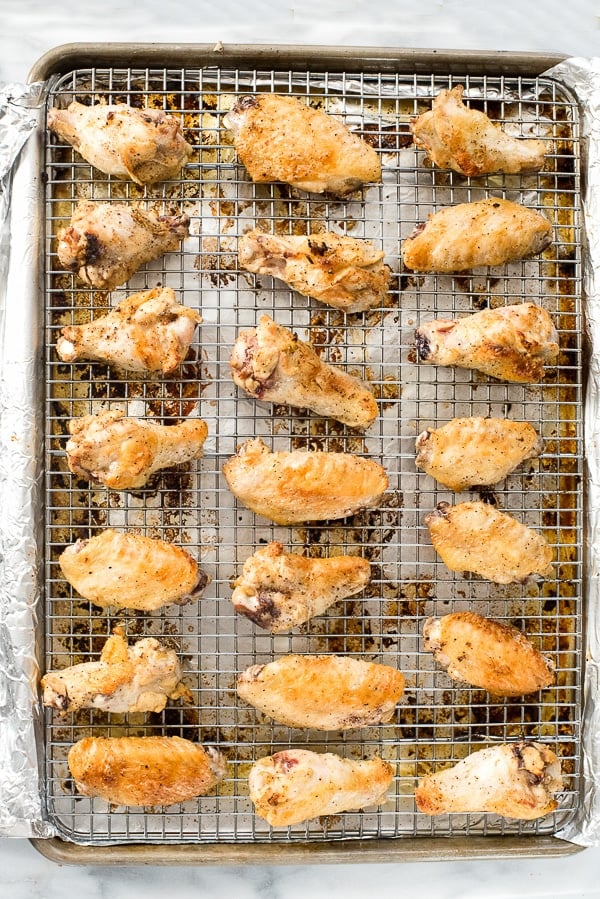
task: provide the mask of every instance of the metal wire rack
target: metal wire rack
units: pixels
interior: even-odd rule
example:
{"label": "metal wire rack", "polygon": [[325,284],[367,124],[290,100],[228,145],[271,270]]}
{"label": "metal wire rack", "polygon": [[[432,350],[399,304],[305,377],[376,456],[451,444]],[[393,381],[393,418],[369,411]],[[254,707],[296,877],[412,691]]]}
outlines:
{"label": "metal wire rack", "polygon": [[[146,190],[101,174],[49,134],[46,149],[46,670],[95,659],[115,624],[124,624],[129,638],[158,635],[181,652],[195,705],[171,705],[161,714],[121,716],[86,710],[64,719],[46,712],[46,774],[48,812],[60,836],[79,843],[289,841],[465,834],[554,833],[578,807],[582,670],[582,353],[580,168],[577,108],[564,88],[549,78],[416,76],[210,68],[206,69],[81,69],[56,78],[48,104],[118,102],[159,107],[179,116],[195,154],[179,179]],[[423,518],[440,501],[455,498],[414,467],[414,439],[421,430],[463,415],[504,416],[533,423],[545,438],[545,450],[485,497],[544,534],[557,551],[556,575],[541,582],[504,586],[449,572],[433,551]],[[381,153],[384,181],[345,201],[300,193],[280,184],[251,185],[220,120],[241,92],[282,91],[340,116]],[[398,666],[407,679],[407,691],[393,723],[340,734],[293,730],[274,724],[236,698],[234,677],[246,667],[289,652],[345,654]],[[219,471],[245,438],[260,436],[274,449],[323,449],[365,453],[383,463],[391,483],[380,508],[340,521],[281,529],[235,504]],[[229,759],[229,775],[212,796],[164,809],[123,809],[76,794],[65,759],[72,742],[89,735],[169,734],[218,745]],[[259,403],[238,393],[229,374],[228,358],[239,329],[254,326],[263,311],[310,341],[324,358],[366,378],[378,399],[381,415],[366,435],[298,411]],[[76,595],[62,577],[57,560],[65,545],[109,527],[129,529],[184,545],[213,579],[199,603],[148,614],[98,609]],[[492,742],[523,738],[546,740],[562,759],[566,785],[557,812],[535,822],[515,822],[488,815],[425,817],[414,810],[415,779]],[[281,233],[333,230],[381,244],[395,277],[384,307],[349,317],[291,292],[284,284],[240,271],[236,253],[237,236],[254,224]],[[413,334],[418,322],[525,299],[536,301],[552,313],[560,333],[561,359],[539,385],[502,384],[472,372],[416,364]],[[493,195],[504,196],[542,209],[555,226],[555,242],[543,257],[461,276],[416,276],[401,270],[400,243],[434,208]],[[397,767],[389,801],[379,808],[272,830],[252,813],[246,778],[252,761],[291,745],[361,758],[378,753]],[[191,235],[179,251],[147,266],[111,295],[84,289],[57,265],[55,238],[79,198],[140,202],[162,209],[181,208],[191,216]],[[159,284],[174,288],[180,301],[200,310],[204,321],[182,370],[167,378],[124,373],[99,363],[61,364],[53,347],[62,326],[99,316],[128,293]],[[111,407],[167,423],[196,414],[208,421],[210,434],[202,461],[165,473],[137,493],[118,493],[80,481],[68,472],[64,451],[69,418]],[[231,582],[248,556],[270,539],[305,554],[361,553],[372,563],[372,582],[362,595],[343,602],[288,635],[272,636],[232,612]],[[421,647],[422,625],[428,616],[464,608],[515,624],[556,661],[557,685],[521,700],[500,700],[451,680]],[[427,109],[440,88],[463,83],[467,99],[514,134],[541,137],[548,145],[547,164],[541,174],[470,179],[430,168],[410,141],[409,118]]]}

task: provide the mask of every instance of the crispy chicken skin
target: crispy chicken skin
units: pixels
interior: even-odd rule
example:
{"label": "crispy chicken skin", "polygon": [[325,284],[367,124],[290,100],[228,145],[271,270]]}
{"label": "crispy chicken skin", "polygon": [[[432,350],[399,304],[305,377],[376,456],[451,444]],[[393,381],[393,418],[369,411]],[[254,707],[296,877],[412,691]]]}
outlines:
{"label": "crispy chicken skin", "polygon": [[309,558],[297,554],[285,552],[281,543],[272,542],[258,550],[244,562],[242,575],[235,580],[232,601],[236,611],[272,633],[283,633],[317,615],[321,614],[335,602],[358,593],[370,582],[370,562],[358,556],[342,555],[325,558]]}
{"label": "crispy chicken skin", "polygon": [[183,549],[167,542],[133,533],[106,529],[90,539],[77,541],[65,549],[59,557],[60,568],[65,578],[80,595],[94,604],[103,608],[114,606],[148,612],[155,611],[170,603],[184,604],[199,599],[210,578],[198,566],[197,562]]}
{"label": "crispy chicken skin", "polygon": [[149,736],[143,737],[127,736],[123,737],[85,737],[72,746],[68,755],[68,765],[78,791],[82,795],[99,798],[118,806],[167,806],[209,793],[227,774],[227,764],[223,755],[215,749],[177,737]]}
{"label": "crispy chicken skin", "polygon": [[165,707],[168,699],[191,698],[189,691],[181,682],[182,670],[175,651],[164,649],[156,638],[144,638],[129,647],[120,629],[115,629],[115,633],[108,638],[102,650],[99,661],[82,663],[60,670],[48,672],[42,679],[43,705],[58,709],[62,713],[77,711],[82,708],[95,708],[114,713],[137,712],[161,712]]}
{"label": "crispy chicken skin", "polygon": [[84,159],[104,173],[124,179],[130,179],[141,186],[176,177],[191,156],[192,148],[183,138],[180,121],[158,109],[136,109],[123,104],[101,104],[86,106],[74,101],[66,109],[52,108],[48,114],[48,128],[62,140],[74,147]]}
{"label": "crispy chicken skin", "polygon": [[68,425],[71,436],[66,445],[67,458],[70,471],[77,476],[102,483],[111,489],[120,490],[141,488],[155,472],[199,458],[208,432],[207,424],[199,419],[187,419],[173,425],[165,426],[150,420],[127,418],[122,411],[106,410],[97,415],[90,415],[71,420]]}
{"label": "crispy chicken skin", "polygon": [[224,118],[224,125],[233,132],[235,149],[254,182],[283,181],[299,189],[317,193],[330,192],[343,197],[361,187],[366,182],[381,182],[381,163],[375,150],[364,141],[355,135],[338,119],[295,98],[273,94],[240,97],[232,109]]}
{"label": "crispy chicken skin", "polygon": [[237,691],[240,698],[283,725],[299,728],[310,728],[326,731],[351,729],[391,721],[397,704],[403,695],[405,681],[401,672],[392,667],[341,656],[312,656],[291,654],[267,664],[251,666],[238,677]]}
{"label": "crispy chicken skin", "polygon": [[428,428],[416,438],[416,466],[453,491],[461,491],[476,487],[493,485],[502,480],[525,460],[537,457],[542,450],[542,440],[531,424],[495,418],[471,417],[454,419],[438,429]]}
{"label": "crispy chicken skin", "polygon": [[377,403],[373,395],[359,379],[321,360],[309,344],[302,342],[292,331],[277,324],[268,315],[263,315],[257,328],[242,331],[239,335],[230,358],[230,363],[233,379],[237,386],[259,400],[308,409],[323,417],[331,417],[354,428],[368,428],[378,415]]}
{"label": "crispy chicken skin", "polygon": [[519,696],[533,693],[551,685],[555,680],[554,667],[550,659],[542,655],[521,631],[509,625],[485,618],[471,611],[464,611],[426,620],[423,629],[424,649],[433,653],[435,660],[444,667],[453,679],[465,682],[501,696]]}
{"label": "crispy chicken skin", "polygon": [[458,85],[451,90],[441,90],[433,101],[432,109],[413,120],[410,127],[416,146],[425,150],[431,162],[443,169],[450,169],[467,176],[477,176],[488,173],[507,173],[536,172],[543,168],[546,149],[544,142],[537,139],[521,139],[509,136],[484,113],[466,106],[462,101],[464,86]]}
{"label": "crispy chicken skin", "polygon": [[230,490],[247,508],[279,524],[286,525],[309,521],[345,518],[361,509],[377,507],[388,485],[388,479],[383,468],[375,461],[351,454],[331,452],[278,451],[272,453],[259,437],[248,441],[223,465],[223,473]]}
{"label": "crispy chicken skin", "polygon": [[241,266],[252,273],[271,276],[283,281],[303,296],[307,296],[347,313],[356,313],[382,305],[389,289],[391,270],[383,262],[384,252],[376,249],[370,241],[326,232],[313,235],[285,236],[268,234],[256,228],[243,234],[238,241],[238,257]]}
{"label": "crispy chicken skin", "polygon": [[496,583],[505,584],[522,582],[534,574],[549,576],[553,569],[554,550],[546,541],[543,535],[527,527],[512,517],[481,501],[472,501],[452,506],[444,502],[438,504],[437,510],[425,517],[434,547],[450,571],[473,572]]}
{"label": "crispy chicken skin", "polygon": [[433,214],[426,223],[419,225],[412,235],[404,240],[402,250],[404,265],[412,271],[449,273],[466,271],[479,266],[498,266],[540,254],[552,243],[552,226],[548,219],[534,210],[504,199],[493,197],[483,200],[446,207]]}
{"label": "crispy chicken skin", "polygon": [[430,364],[451,365],[476,370],[500,380],[522,383],[535,383],[543,377],[545,365],[555,363],[559,355],[558,335],[551,317],[546,310],[531,303],[523,303],[492,309],[486,309],[459,319],[439,319],[420,325],[416,332],[416,343],[419,361]]}
{"label": "crispy chicken skin", "polygon": [[394,774],[392,766],[378,758],[357,761],[345,759],[333,753],[318,753],[301,749],[289,749],[259,760],[253,764],[248,777],[249,793],[257,815],[273,826],[290,826],[318,817],[378,805],[384,802]]}
{"label": "crispy chicken skin", "polygon": [[552,750],[542,743],[521,741],[496,745],[473,753],[452,767],[424,777],[419,781],[415,794],[417,809],[425,814],[434,815],[449,813],[487,812],[514,819],[533,820],[551,812],[558,807],[553,795],[563,788],[560,761]]}
{"label": "crispy chicken skin", "polygon": [[171,373],[177,369],[185,359],[197,325],[202,321],[201,316],[193,310],[176,302],[174,291],[170,288],[156,288],[134,294],[123,300],[107,314],[86,324],[64,327],[56,344],[57,353],[61,361],[96,360],[113,364],[132,371]]}
{"label": "crispy chicken skin", "polygon": [[58,233],[57,256],[62,267],[75,273],[83,284],[98,289],[111,290],[127,281],[142,265],[170,252],[178,250],[182,241],[189,236],[189,218],[186,214],[172,215],[160,215],[135,205],[81,200],[77,204],[69,225]]}

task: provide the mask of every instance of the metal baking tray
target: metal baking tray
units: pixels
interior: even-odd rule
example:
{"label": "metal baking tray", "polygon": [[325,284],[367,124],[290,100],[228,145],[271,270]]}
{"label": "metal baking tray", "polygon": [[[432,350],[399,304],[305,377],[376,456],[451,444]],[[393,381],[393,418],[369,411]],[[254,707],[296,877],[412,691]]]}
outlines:
{"label": "metal baking tray", "polygon": [[[124,624],[130,637],[159,635],[180,650],[195,704],[169,706],[162,715],[115,716],[86,710],[64,720],[48,711],[45,721],[45,783],[47,814],[58,836],[33,842],[42,853],[66,863],[264,863],[390,860],[564,854],[580,848],[552,836],[576,811],[581,783],[580,723],[583,675],[583,466],[582,247],[578,107],[567,88],[542,73],[561,59],[544,55],[356,49],[117,45],[62,46],[41,59],[29,79],[49,81],[48,105],[102,99],[157,106],[179,115],[195,153],[180,180],[145,190],[101,175],[50,135],[44,135],[43,280],[45,368],[45,655],[44,670],[94,659],[115,623]],[[414,438],[424,428],[467,414],[504,415],[533,422],[546,438],[545,452],[485,497],[544,533],[557,550],[556,576],[539,583],[505,587],[448,572],[431,547],[423,517],[450,494],[414,468]],[[383,183],[345,201],[305,194],[280,185],[252,185],[220,124],[236,95],[259,90],[291,93],[345,118],[383,156]],[[384,464],[391,484],[380,509],[342,521],[289,529],[269,525],[235,503],[220,475],[221,466],[245,438],[258,435],[274,448],[325,449],[367,453]],[[235,697],[235,673],[290,651],[346,654],[399,666],[407,679],[407,691],[393,723],[340,735],[291,730],[269,722]],[[174,734],[219,745],[230,761],[230,775],[213,795],[164,810],[118,809],[75,794],[65,761],[70,744],[85,735]],[[228,372],[228,357],[239,328],[253,326],[263,311],[297,332],[331,362],[343,364],[372,383],[382,414],[366,435],[288,408],[264,406],[238,394]],[[76,597],[62,578],[56,560],[65,545],[108,526],[128,528],[183,544],[213,577],[201,603],[150,615],[102,611]],[[252,277],[237,268],[236,237],[254,223],[287,234],[328,228],[381,243],[395,277],[384,308],[346,317],[264,278]],[[488,815],[428,817],[415,813],[413,793],[417,777],[492,742],[523,737],[548,741],[561,757],[566,779],[557,812],[536,822],[515,822]],[[468,372],[415,364],[412,335],[419,321],[525,299],[537,301],[553,314],[560,333],[561,357],[540,386],[507,385]],[[555,224],[556,242],[541,258],[461,276],[415,276],[401,270],[400,241],[435,207],[497,194],[541,208]],[[245,782],[253,760],[294,744],[357,758],[377,752],[397,767],[390,801],[380,808],[273,831],[253,814]],[[101,314],[125,294],[159,283],[174,287],[181,301],[201,310],[204,322],[182,371],[167,379],[124,374],[99,364],[62,364],[52,349],[61,326]],[[145,268],[113,295],[84,289],[56,265],[55,236],[80,197],[176,206],[191,215],[192,232],[181,251]],[[211,433],[201,462],[162,476],[138,494],[116,493],[78,481],[68,472],[64,452],[68,419],[109,406],[169,422],[200,413]],[[254,549],[274,538],[298,552],[322,556],[345,549],[370,558],[374,578],[363,596],[345,601],[291,634],[273,637],[232,612],[231,582]],[[466,607],[521,626],[557,662],[558,685],[526,700],[493,702],[483,691],[456,684],[421,649],[420,633],[426,616]],[[410,140],[409,118],[428,107],[439,88],[464,83],[470,100],[507,128],[546,137],[553,147],[541,174],[471,180],[429,168]]]}

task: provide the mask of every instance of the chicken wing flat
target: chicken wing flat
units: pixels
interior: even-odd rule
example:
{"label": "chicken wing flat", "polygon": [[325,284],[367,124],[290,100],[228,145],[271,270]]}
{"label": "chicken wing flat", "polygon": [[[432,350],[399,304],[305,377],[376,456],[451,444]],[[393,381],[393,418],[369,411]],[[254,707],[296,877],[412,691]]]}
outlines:
{"label": "chicken wing flat", "polygon": [[233,379],[236,384],[256,399],[308,409],[323,417],[331,417],[354,428],[368,428],[377,417],[378,407],[374,396],[358,378],[322,361],[310,346],[300,340],[292,331],[277,324],[269,316],[263,315],[257,328],[242,331],[235,344],[230,360]]}
{"label": "chicken wing flat", "polygon": [[476,370],[500,380],[522,383],[535,383],[543,377],[545,364],[555,364],[559,353],[558,335],[551,317],[546,310],[531,303],[523,303],[492,309],[486,309],[459,319],[439,319],[420,325],[416,332],[416,343],[419,360],[428,364],[451,365]]}
{"label": "chicken wing flat", "polygon": [[553,569],[554,550],[546,541],[543,535],[527,527],[512,517],[481,501],[472,501],[451,506],[446,502],[439,503],[436,511],[425,517],[434,547],[450,570],[462,572],[466,571],[473,572],[496,583],[506,584],[522,582],[534,574],[549,576]]}
{"label": "chicken wing flat", "polygon": [[176,251],[189,235],[189,218],[186,214],[172,215],[160,215],[135,205],[79,200],[72,217],[70,224],[58,233],[57,256],[62,267],[75,273],[83,284],[98,289],[111,290],[127,281],[142,265],[170,252]]}
{"label": "chicken wing flat", "polygon": [[124,179],[130,179],[141,186],[176,177],[191,156],[192,148],[184,139],[180,123],[175,117],[157,109],[138,109],[122,104],[101,104],[86,106],[74,101],[65,109],[51,108],[48,114],[48,128],[60,138],[74,147],[86,161],[104,173]]}
{"label": "chicken wing flat", "polygon": [[346,313],[356,313],[382,305],[389,289],[391,269],[383,263],[384,252],[376,249],[370,241],[327,232],[314,235],[287,236],[273,235],[254,229],[243,234],[238,241],[238,256],[241,267],[256,274],[268,275],[283,281],[303,296],[311,297]]}
{"label": "chicken wing flat", "polygon": [[429,815],[452,813],[486,812],[520,820],[533,820],[552,812],[558,804],[553,795],[563,788],[560,761],[549,747],[541,743],[523,741],[496,745],[473,753],[450,768],[424,777],[419,781],[415,795],[418,810]]}
{"label": "chicken wing flat", "polygon": [[107,315],[83,325],[73,325],[63,328],[56,344],[57,353],[62,361],[96,360],[113,364],[132,371],[160,372],[167,375],[179,367],[186,357],[196,327],[202,320],[201,316],[193,310],[176,302],[174,291],[170,288],[153,288],[130,296],[122,301]]}
{"label": "chicken wing flat", "polygon": [[424,430],[416,439],[416,466],[453,491],[461,491],[475,487],[495,485],[526,460],[538,456],[542,449],[542,440],[531,424],[495,418],[471,417],[453,419],[441,428]]}
{"label": "chicken wing flat", "polygon": [[501,696],[521,696],[544,689],[555,682],[554,667],[550,659],[542,655],[521,631],[509,625],[485,618],[469,610],[426,620],[423,630],[425,650],[433,653],[435,660],[445,667],[451,677]]}
{"label": "chicken wing flat", "polygon": [[167,542],[133,533],[107,529],[90,539],[77,541],[65,549],[59,557],[60,568],[65,578],[80,595],[94,604],[103,608],[114,606],[148,612],[155,611],[170,603],[183,604],[199,599],[210,578],[199,567],[196,561],[183,549]]}
{"label": "chicken wing flat", "polygon": [[69,421],[69,429],[71,436],[66,445],[67,458],[70,472],[85,479],[100,482],[112,489],[119,490],[135,489],[143,486],[154,473],[163,468],[169,468],[199,458],[208,432],[207,424],[199,419],[187,419],[173,425],[164,426],[150,420],[127,418],[122,411],[106,410],[97,415],[85,416]]}
{"label": "chicken wing flat", "polygon": [[432,109],[412,121],[410,127],[416,146],[425,150],[431,162],[443,169],[450,169],[467,176],[477,176],[488,173],[507,173],[536,172],[543,168],[546,150],[544,142],[537,139],[523,139],[512,137],[495,124],[482,112],[465,106],[462,100],[464,87],[458,84],[453,90],[441,90],[433,101]]}
{"label": "chicken wing flat", "polygon": [[328,452],[281,451],[271,452],[259,437],[248,441],[223,465],[223,473],[230,490],[243,504],[254,512],[282,525],[311,521],[344,518],[362,509],[377,507],[388,485],[388,479],[382,466],[374,461],[352,454]]}
{"label": "chicken wing flat", "polygon": [[493,197],[484,200],[460,204],[444,208],[432,215],[427,222],[417,227],[411,236],[404,240],[402,250],[404,265],[412,271],[448,273],[466,271],[479,266],[497,266],[540,254],[553,242],[552,226],[548,219],[536,211],[508,200]]}
{"label": "chicken wing flat", "polygon": [[358,761],[345,759],[333,753],[318,753],[301,749],[289,749],[259,760],[253,764],[248,777],[249,793],[257,815],[273,826],[288,826],[319,817],[381,804],[385,801],[394,774],[392,766],[378,758]]}
{"label": "chicken wing flat", "polygon": [[272,633],[282,633],[321,614],[335,602],[358,593],[370,582],[370,562],[358,556],[343,555],[326,558],[309,558],[293,553],[286,553],[280,543],[273,542],[257,551],[245,561],[242,574],[234,583],[232,601],[236,611]]}
{"label": "chicken wing flat", "polygon": [[227,774],[227,764],[223,755],[215,749],[177,737],[148,736],[144,737],[127,736],[123,737],[85,737],[72,746],[68,755],[68,765],[78,791],[82,795],[99,798],[118,806],[167,806],[209,793]]}
{"label": "chicken wing flat", "polygon": [[392,667],[341,656],[312,656],[291,654],[267,664],[251,666],[238,677],[237,692],[242,699],[276,721],[289,727],[310,728],[326,731],[351,729],[391,721],[397,704],[403,695],[405,682],[402,672]]}
{"label": "chicken wing flat", "polygon": [[299,189],[317,193],[330,192],[343,197],[361,187],[364,183],[381,181],[381,163],[375,150],[352,132],[338,119],[295,98],[273,94],[259,94],[254,96],[242,96],[224,119],[224,125],[233,132],[235,149],[254,182],[285,182]]}

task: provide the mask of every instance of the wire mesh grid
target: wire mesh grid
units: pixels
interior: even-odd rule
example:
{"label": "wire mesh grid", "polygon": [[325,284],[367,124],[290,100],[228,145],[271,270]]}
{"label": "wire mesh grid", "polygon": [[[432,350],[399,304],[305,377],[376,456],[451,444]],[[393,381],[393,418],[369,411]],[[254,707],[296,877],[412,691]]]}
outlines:
{"label": "wire mesh grid", "polygon": [[[56,80],[49,105],[108,101],[165,109],[180,117],[195,154],[179,180],[144,189],[103,175],[50,135],[46,141],[46,176],[46,670],[95,659],[115,624],[123,624],[130,639],[154,635],[180,651],[194,704],[172,704],[162,713],[118,715],[86,710],[64,718],[46,712],[48,813],[62,836],[81,843],[328,840],[429,835],[555,832],[577,808],[580,771],[579,730],[582,666],[582,465],[581,254],[578,123],[576,106],[564,88],[547,78],[413,76],[282,71],[112,68],[78,70]],[[504,586],[447,570],[432,548],[424,517],[438,502],[477,498],[476,494],[453,495],[416,468],[414,441],[420,430],[466,415],[507,417],[532,422],[546,440],[542,457],[528,462],[484,498],[541,532],[557,550],[555,574],[543,581]],[[251,184],[221,119],[241,92],[281,91],[341,117],[382,155],[383,181],[344,201],[299,192],[280,184]],[[398,667],[407,678],[406,692],[392,723],[339,734],[281,727],[244,704],[234,692],[237,672],[288,653],[341,653]],[[342,520],[289,528],[274,526],[235,503],[220,468],[246,438],[261,436],[271,449],[336,450],[365,454],[384,464],[391,483],[380,507]],[[76,794],[65,759],[71,744],[85,735],[176,735],[218,746],[228,758],[229,774],[213,795],[164,809],[119,808]],[[231,380],[228,359],[239,329],[254,326],[264,311],[309,341],[323,358],[366,379],[378,399],[380,416],[366,434],[288,407],[273,407],[241,395]],[[68,543],[95,535],[110,525],[183,545],[213,578],[200,602],[149,614],[114,607],[107,612],[80,598],[63,579],[57,558]],[[562,759],[565,783],[557,812],[535,822],[519,822],[488,815],[421,816],[414,808],[416,779],[491,743],[521,738],[547,741]],[[240,270],[236,250],[237,236],[254,225],[280,234],[328,231],[368,238],[383,248],[394,277],[383,307],[349,316],[290,291],[284,284]],[[489,196],[503,196],[541,209],[554,222],[555,242],[540,258],[460,275],[416,275],[401,269],[400,243],[434,208]],[[537,385],[504,384],[469,371],[416,364],[414,327],[436,316],[452,317],[525,299],[535,301],[552,313],[560,335],[560,361]],[[274,830],[254,816],[246,778],[252,761],[286,747],[308,747],[358,759],[379,754],[397,770],[388,800],[383,806]],[[159,284],[174,288],[180,301],[201,311],[203,320],[185,364],[171,377],[142,376],[95,363],[61,364],[53,348],[61,327],[98,317],[129,293]],[[83,288],[57,265],[56,236],[80,198],[134,202],[162,210],[182,209],[191,217],[191,234],[180,250],[148,265],[112,294]],[[199,414],[210,426],[202,460],[160,475],[139,492],[113,492],[70,475],[64,452],[69,419],[111,407],[166,423]],[[371,561],[372,579],[366,590],[288,634],[273,636],[233,612],[230,585],[247,557],[271,539],[307,556],[358,553]],[[557,684],[523,699],[500,699],[452,680],[421,646],[425,618],[466,608],[519,626],[556,662]],[[467,99],[514,135],[539,136],[548,143],[547,164],[541,174],[470,179],[431,168],[410,141],[409,118],[429,108],[438,89],[462,82]]]}

